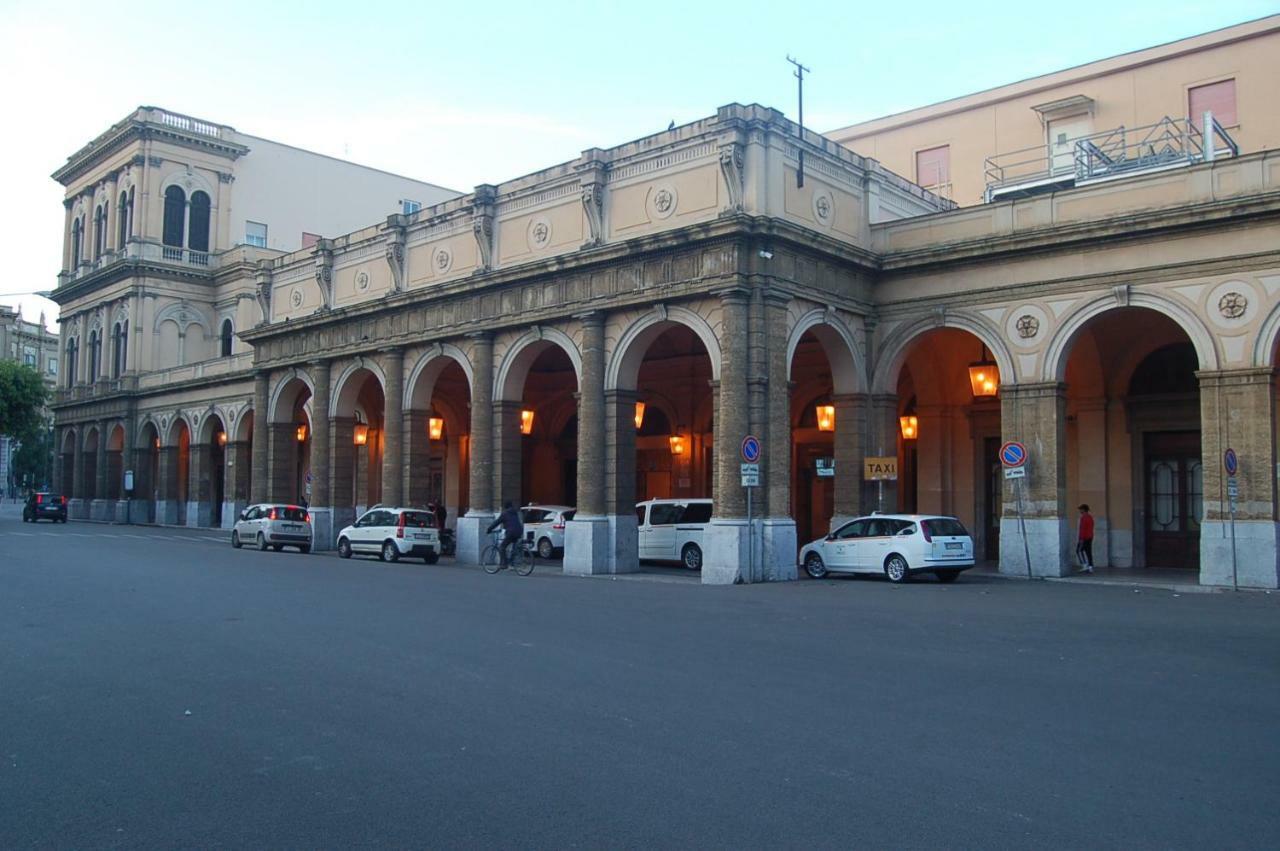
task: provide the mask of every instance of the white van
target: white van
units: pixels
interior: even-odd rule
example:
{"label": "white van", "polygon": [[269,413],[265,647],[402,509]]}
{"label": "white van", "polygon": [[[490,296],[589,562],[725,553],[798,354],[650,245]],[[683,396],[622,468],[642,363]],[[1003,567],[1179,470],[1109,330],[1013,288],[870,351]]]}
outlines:
{"label": "white van", "polygon": [[703,535],[710,523],[713,505],[711,499],[654,499],[638,503],[636,507],[638,523],[638,552],[640,561],[678,561],[691,570],[701,570],[703,554]]}

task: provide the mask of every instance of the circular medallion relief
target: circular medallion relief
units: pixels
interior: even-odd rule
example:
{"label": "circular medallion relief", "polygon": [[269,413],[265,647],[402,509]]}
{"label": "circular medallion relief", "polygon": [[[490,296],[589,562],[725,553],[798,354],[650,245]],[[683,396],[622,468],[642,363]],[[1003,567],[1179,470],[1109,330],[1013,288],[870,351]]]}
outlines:
{"label": "circular medallion relief", "polygon": [[816,221],[825,226],[829,226],[834,220],[834,198],[828,190],[816,190],[812,199],[813,214]]}
{"label": "circular medallion relief", "polygon": [[300,289],[294,288],[291,292],[289,297],[290,303],[294,308],[300,307],[303,302],[303,295]]}
{"label": "circular medallion relief", "polygon": [[365,291],[368,289],[370,282],[370,277],[367,271],[360,270],[355,276],[355,286],[358,291]]}
{"label": "circular medallion relief", "polygon": [[1243,317],[1248,308],[1248,298],[1235,290],[1222,295],[1218,302],[1218,310],[1225,319],[1237,319]]}
{"label": "circular medallion relief", "polygon": [[1015,327],[1018,334],[1022,339],[1030,339],[1035,337],[1039,333],[1040,323],[1037,317],[1024,313],[1018,317],[1015,323]]}
{"label": "circular medallion relief", "polygon": [[1214,288],[1209,294],[1204,308],[1205,312],[1215,325],[1224,328],[1237,328],[1247,324],[1256,316],[1258,300],[1256,292],[1250,284],[1239,280],[1231,280],[1223,283]]}
{"label": "circular medallion relief", "polygon": [[432,267],[436,274],[444,274],[450,271],[452,267],[453,257],[451,251],[445,247],[438,247],[433,252],[431,258]]}
{"label": "circular medallion relief", "polygon": [[527,241],[530,248],[534,250],[539,250],[545,248],[549,245],[552,233],[550,221],[540,216],[531,221],[527,230]]}
{"label": "circular medallion relief", "polygon": [[648,207],[651,217],[659,219],[667,219],[675,212],[678,205],[678,194],[672,184],[664,183],[654,186],[649,195]]}
{"label": "circular medallion relief", "polygon": [[1005,318],[1004,325],[1006,338],[1014,345],[1026,349],[1033,348],[1043,343],[1045,339],[1045,333],[1050,327],[1048,317],[1040,307],[1033,305],[1022,305],[1009,312]]}

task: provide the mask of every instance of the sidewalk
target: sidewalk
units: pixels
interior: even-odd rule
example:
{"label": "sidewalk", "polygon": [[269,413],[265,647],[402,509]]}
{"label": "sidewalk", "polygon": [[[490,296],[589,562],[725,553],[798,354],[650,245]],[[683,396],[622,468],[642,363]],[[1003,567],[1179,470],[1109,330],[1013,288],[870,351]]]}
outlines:
{"label": "sidewalk", "polygon": [[[1123,568],[1099,567],[1092,573],[1077,572],[1064,577],[1041,577],[1042,581],[1088,585],[1114,586],[1168,590],[1180,593],[1215,593],[1232,590],[1224,586],[1207,586],[1199,584],[1197,571],[1165,568]],[[1000,573],[994,563],[987,562],[970,570],[966,574],[1013,580],[1027,580],[1025,575]]]}

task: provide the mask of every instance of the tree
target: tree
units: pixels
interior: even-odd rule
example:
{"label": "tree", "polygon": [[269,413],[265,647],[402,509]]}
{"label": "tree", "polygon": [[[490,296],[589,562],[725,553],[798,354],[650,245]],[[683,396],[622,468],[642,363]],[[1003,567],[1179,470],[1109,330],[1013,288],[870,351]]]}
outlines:
{"label": "tree", "polygon": [[47,393],[42,377],[35,369],[12,361],[0,361],[0,433],[24,441],[34,438],[45,426],[44,407]]}
{"label": "tree", "polygon": [[20,488],[26,486],[38,488],[50,485],[52,481],[53,447],[53,432],[47,428],[39,428],[33,437],[22,442],[12,458],[12,479],[15,487]]}

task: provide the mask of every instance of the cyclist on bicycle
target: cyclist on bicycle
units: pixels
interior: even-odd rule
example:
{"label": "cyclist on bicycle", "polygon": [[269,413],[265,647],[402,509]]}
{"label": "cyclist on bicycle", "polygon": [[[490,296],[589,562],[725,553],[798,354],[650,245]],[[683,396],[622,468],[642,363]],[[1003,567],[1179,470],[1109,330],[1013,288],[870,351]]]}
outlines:
{"label": "cyclist on bicycle", "polygon": [[504,536],[500,545],[501,563],[504,568],[509,564],[509,548],[513,545],[519,545],[524,533],[524,529],[519,510],[514,507],[512,502],[509,500],[504,503],[503,511],[487,529],[487,533],[491,533],[501,527],[504,531]]}

